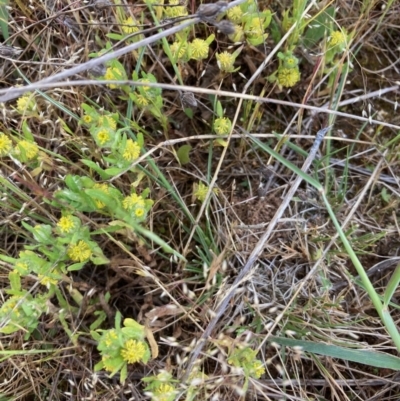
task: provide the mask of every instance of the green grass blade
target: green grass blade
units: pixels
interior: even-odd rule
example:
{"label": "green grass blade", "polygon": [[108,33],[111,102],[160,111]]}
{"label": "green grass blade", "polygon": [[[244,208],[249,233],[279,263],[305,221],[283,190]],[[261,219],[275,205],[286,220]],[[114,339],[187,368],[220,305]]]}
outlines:
{"label": "green grass blade", "polygon": [[7,7],[8,5],[8,0],[0,0],[0,29],[5,43],[9,37],[9,32],[8,25],[9,15]]}
{"label": "green grass blade", "polygon": [[388,284],[384,294],[384,303],[383,307],[385,308],[389,305],[390,301],[400,282],[400,265],[398,265],[395,270]]}
{"label": "green grass blade", "polygon": [[301,340],[277,337],[273,337],[269,340],[284,346],[297,347],[302,347],[302,350],[308,352],[340,359],[359,363],[379,368],[386,368],[396,370],[400,370],[400,358],[392,355],[370,350],[356,349],[346,348],[331,344],[324,344]]}

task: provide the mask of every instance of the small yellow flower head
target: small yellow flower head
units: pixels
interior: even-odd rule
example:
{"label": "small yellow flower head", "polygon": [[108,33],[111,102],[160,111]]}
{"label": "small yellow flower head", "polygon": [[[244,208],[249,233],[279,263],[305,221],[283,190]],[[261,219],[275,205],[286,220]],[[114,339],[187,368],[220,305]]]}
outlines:
{"label": "small yellow flower head", "polygon": [[293,56],[288,56],[290,57],[285,57],[283,64],[284,68],[289,68],[287,69],[293,68],[297,68],[299,62],[297,58]]}
{"label": "small yellow flower head", "polygon": [[75,223],[71,215],[67,215],[69,216],[64,216],[60,218],[59,222],[57,224],[61,232],[66,234],[72,232],[75,227]]}
{"label": "small yellow flower head", "polygon": [[115,368],[115,367],[112,363],[112,361],[109,355],[103,355],[102,357],[102,361],[104,369],[105,370],[109,372],[113,372]]}
{"label": "small yellow flower head", "polygon": [[262,18],[254,17],[246,24],[246,28],[245,31],[246,35],[252,38],[262,36],[264,32],[263,31],[263,22]]}
{"label": "small yellow flower head", "polygon": [[175,18],[188,15],[188,13],[187,8],[183,6],[179,6],[180,2],[180,0],[170,0],[169,3],[170,6],[166,5],[164,8],[164,14],[165,18]]}
{"label": "small yellow flower head", "polygon": [[111,137],[109,131],[106,129],[102,129],[97,132],[96,137],[97,142],[102,146],[104,145],[111,140]]}
{"label": "small yellow flower head", "polygon": [[209,187],[204,184],[203,182],[199,182],[194,184],[194,190],[193,194],[194,198],[200,201],[200,202],[204,202],[206,198],[206,196],[208,192]]}
{"label": "small yellow flower head", "polygon": [[244,37],[244,31],[241,25],[235,25],[235,31],[233,34],[229,35],[229,38],[233,43],[242,42]]}
{"label": "small yellow flower head", "polygon": [[38,278],[41,284],[47,287],[49,287],[51,284],[56,285],[58,282],[58,280],[50,277],[40,274],[39,273]]}
{"label": "small yellow flower head", "polygon": [[22,275],[26,275],[29,271],[29,267],[28,263],[24,262],[16,262],[14,266],[14,268],[18,273],[18,274]]}
{"label": "small yellow flower head", "polygon": [[131,17],[130,17],[123,21],[122,31],[126,34],[131,34],[139,31],[139,29],[137,25],[137,21],[135,20]]}
{"label": "small yellow flower head", "polygon": [[233,65],[235,61],[235,56],[226,51],[223,51],[225,52],[216,55],[218,65],[221,71],[226,72],[231,72],[233,69]]}
{"label": "small yellow flower head", "polygon": [[118,344],[118,335],[115,329],[111,329],[110,331],[109,329],[105,335],[104,342],[106,346],[110,348]]}
{"label": "small yellow flower head", "polygon": [[34,159],[38,155],[39,149],[36,143],[27,141],[28,140],[21,140],[16,146],[14,150],[16,155],[18,156],[22,155],[22,159],[30,160]]}
{"label": "small yellow flower head", "polygon": [[171,52],[174,58],[175,58],[178,60],[183,59],[185,56],[187,52],[188,48],[188,46],[186,42],[174,42],[170,47]]}
{"label": "small yellow flower head", "polygon": [[4,156],[9,154],[9,153],[12,148],[12,142],[10,138],[6,135],[4,133],[0,132],[0,157]]}
{"label": "small yellow flower head", "polygon": [[162,384],[159,386],[157,388],[153,393],[153,399],[159,401],[171,401],[175,399],[176,391],[174,387],[169,384],[165,383],[166,384]]}
{"label": "small yellow flower head", "polygon": [[265,373],[265,369],[261,361],[257,360],[255,360],[253,364],[251,369],[250,374],[253,378],[258,379]]}
{"label": "small yellow flower head", "polygon": [[341,31],[333,31],[331,34],[331,39],[330,37],[329,44],[330,46],[343,45],[346,43],[347,39],[347,37],[345,33]]}
{"label": "small yellow flower head", "polygon": [[83,262],[87,260],[92,256],[92,252],[89,246],[85,241],[81,240],[75,245],[71,246],[67,252],[67,254],[72,261],[77,262]]}
{"label": "small yellow flower head", "polygon": [[284,68],[280,68],[278,71],[278,82],[280,86],[285,87],[293,87],[300,79],[300,73],[298,69],[296,68],[290,68],[292,69]]}
{"label": "small yellow flower head", "polygon": [[189,52],[191,59],[198,60],[204,59],[208,57],[209,47],[208,43],[205,40],[201,39],[194,39],[190,45],[189,46]]}
{"label": "small yellow flower head", "polygon": [[103,115],[105,116],[100,116],[98,120],[98,125],[101,126],[105,126],[114,130],[116,129],[117,125],[116,121],[110,116],[108,115]]}
{"label": "small yellow flower head", "polygon": [[134,212],[136,217],[140,218],[141,216],[142,218],[145,213],[145,211],[144,207],[137,207]]}
{"label": "small yellow flower head", "polygon": [[219,118],[217,118],[214,122],[214,123],[213,127],[215,132],[219,135],[226,135],[230,133],[232,126],[232,124],[229,118],[223,117]]}
{"label": "small yellow flower head", "polygon": [[128,363],[132,364],[138,362],[144,358],[146,352],[146,348],[143,342],[130,339],[125,344],[121,351],[121,355],[124,360]]}
{"label": "small yellow flower head", "polygon": [[[113,67],[108,67],[104,76],[105,80],[123,80],[124,78],[119,69],[120,68]],[[117,85],[113,84],[108,84],[108,87],[112,89],[118,88],[117,87]]]}
{"label": "small yellow flower head", "polygon": [[123,208],[127,210],[132,210],[136,208],[143,208],[145,207],[145,203],[144,199],[136,194],[132,194],[128,196],[122,201]]}
{"label": "small yellow flower head", "polygon": [[21,97],[17,100],[17,110],[22,114],[26,112],[30,112],[34,111],[36,107],[36,103],[32,95],[28,93]]}
{"label": "small yellow flower head", "polygon": [[227,11],[227,16],[230,21],[234,23],[240,23],[243,15],[243,11],[242,10],[239,6],[234,6],[236,7],[231,8],[228,10]]}
{"label": "small yellow flower head", "polygon": [[[97,189],[107,194],[109,193],[109,187],[107,184],[103,183],[97,183],[92,187],[95,189]],[[105,204],[101,201],[97,199],[95,199],[96,208],[101,209],[105,207]]]}
{"label": "small yellow flower head", "polygon": [[139,144],[131,139],[127,139],[125,148],[122,155],[125,160],[129,161],[133,161],[137,159],[139,157],[140,153],[140,148]]}
{"label": "small yellow flower head", "polygon": [[149,100],[144,96],[140,94],[137,94],[136,97],[136,104],[141,107],[145,107],[149,105]]}
{"label": "small yellow flower head", "polygon": [[83,122],[87,124],[88,124],[92,123],[93,119],[90,115],[84,115],[82,118]]}

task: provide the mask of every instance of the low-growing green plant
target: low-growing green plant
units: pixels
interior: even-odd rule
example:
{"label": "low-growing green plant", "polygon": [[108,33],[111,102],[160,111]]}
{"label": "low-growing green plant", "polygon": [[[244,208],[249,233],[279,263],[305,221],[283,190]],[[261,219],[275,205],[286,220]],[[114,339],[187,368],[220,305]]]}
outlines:
{"label": "low-growing green plant", "polygon": [[91,332],[92,336],[98,343],[97,348],[100,352],[102,357],[101,361],[95,365],[95,372],[103,369],[109,372],[111,377],[120,372],[120,380],[123,384],[127,378],[128,370],[128,364],[132,364],[140,362],[146,363],[150,360],[151,354],[150,348],[146,340],[146,332],[145,327],[136,322],[134,319],[128,318],[124,319],[122,328],[121,326],[122,315],[117,312],[115,320],[115,328],[104,330],[100,329]]}

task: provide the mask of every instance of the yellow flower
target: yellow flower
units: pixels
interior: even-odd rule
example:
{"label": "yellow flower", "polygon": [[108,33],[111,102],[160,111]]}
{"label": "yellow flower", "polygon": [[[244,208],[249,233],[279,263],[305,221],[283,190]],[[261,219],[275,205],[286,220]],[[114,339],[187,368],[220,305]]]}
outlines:
{"label": "yellow flower", "polygon": [[139,218],[143,216],[145,213],[145,209],[143,207],[139,207],[137,208],[136,208],[135,212],[135,216]]}
{"label": "yellow flower", "polygon": [[177,60],[184,58],[186,54],[188,47],[187,43],[185,42],[174,42],[170,47],[171,52],[174,58],[179,59]]}
{"label": "yellow flower", "polygon": [[100,145],[103,145],[107,143],[111,138],[109,133],[108,130],[103,129],[103,130],[98,131],[97,135],[97,140]]}
{"label": "yellow flower", "polygon": [[41,274],[39,274],[38,277],[41,284],[48,287],[51,284],[56,285],[58,282],[58,280],[53,278],[48,277]]}
{"label": "yellow flower", "polygon": [[[125,78],[124,77],[119,68],[115,67],[108,67],[104,76],[105,80],[122,80]],[[108,87],[112,89],[118,88],[117,87],[117,85],[113,84],[108,84]]]}
{"label": "yellow flower", "polygon": [[188,13],[187,8],[183,6],[179,6],[180,2],[180,0],[170,0],[169,3],[170,6],[166,5],[164,8],[164,12],[165,18],[175,18],[188,15]]}
{"label": "yellow flower", "polygon": [[123,21],[122,31],[126,34],[131,34],[139,31],[139,29],[137,25],[137,21],[135,20],[131,17],[130,17]]}
{"label": "yellow flower", "polygon": [[18,273],[18,274],[22,275],[26,275],[29,271],[29,265],[25,262],[16,262],[14,268]]}
{"label": "yellow flower", "polygon": [[112,329],[108,331],[105,337],[104,342],[107,347],[111,347],[113,345],[117,343],[118,337],[117,333],[115,329]]}
{"label": "yellow flower", "polygon": [[283,87],[293,87],[300,79],[300,73],[298,69],[296,68],[280,68],[278,71],[278,83]]}
{"label": "yellow flower", "polygon": [[139,361],[142,360],[145,355],[146,351],[146,348],[143,342],[130,339],[125,344],[121,351],[121,355],[124,360],[128,363],[134,363]]}
{"label": "yellow flower", "polygon": [[169,384],[161,384],[153,393],[153,399],[159,401],[167,401],[172,400],[175,398],[175,394],[176,392],[174,387]]}
{"label": "yellow flower", "polygon": [[30,142],[26,140],[22,140],[16,145],[15,150],[15,154],[17,155],[21,155],[23,159],[31,160],[35,158],[36,158],[37,155],[39,151],[39,149],[35,142]]}
{"label": "yellow flower", "polygon": [[140,153],[140,147],[137,142],[136,142],[131,139],[126,140],[126,144],[125,148],[123,152],[123,158],[128,161],[132,161],[137,159],[139,157]]}
{"label": "yellow flower", "polygon": [[201,202],[205,202],[204,201],[208,192],[209,187],[202,182],[197,183],[194,184],[194,189],[193,196]]}
{"label": "yellow flower", "polygon": [[239,25],[235,25],[235,31],[233,34],[229,35],[229,39],[234,42],[240,42],[243,40],[244,36],[244,32],[243,28]]}
{"label": "yellow flower", "polygon": [[136,104],[137,102],[138,106],[143,107],[147,106],[149,103],[148,99],[147,98],[140,94],[139,94],[137,95],[136,96]]}
{"label": "yellow flower", "polygon": [[227,16],[229,20],[235,23],[240,23],[243,15],[243,11],[242,10],[239,6],[234,6],[236,7],[231,8],[228,10],[227,11]]}
{"label": "yellow flower", "polygon": [[265,369],[261,361],[258,360],[254,361],[254,362],[250,372],[251,376],[252,376],[257,379],[258,379],[265,373]]}
{"label": "yellow flower", "polygon": [[110,116],[108,115],[103,115],[105,116],[100,116],[98,120],[98,125],[101,126],[105,126],[110,128],[113,130],[115,130],[117,126],[117,124],[115,120]]}
{"label": "yellow flower", "polygon": [[284,62],[284,67],[287,68],[296,68],[298,65],[298,60],[297,58],[293,56],[288,56],[290,57],[285,57]]}
{"label": "yellow flower", "polygon": [[235,56],[226,51],[223,51],[225,52],[216,55],[217,61],[218,61],[218,65],[221,71],[229,72],[233,69],[233,65],[235,61]]}
{"label": "yellow flower", "polygon": [[0,132],[0,157],[3,156],[7,155],[10,151],[12,147],[12,142],[10,138],[6,135],[4,133]]}
{"label": "yellow flower", "polygon": [[217,118],[214,122],[214,123],[213,127],[215,132],[219,135],[226,135],[230,133],[232,126],[231,120],[225,117],[221,117],[223,118]]}
{"label": "yellow flower", "polygon": [[136,207],[144,207],[145,205],[144,199],[136,194],[131,194],[124,199],[122,203],[123,207],[127,210],[131,210]]}
{"label": "yellow flower", "polygon": [[209,46],[207,42],[205,40],[199,39],[194,39],[190,45],[189,48],[189,53],[191,57],[191,59],[198,60],[204,59],[207,58],[209,50]]}
{"label": "yellow flower", "polygon": [[32,95],[28,93],[21,97],[17,100],[17,109],[20,113],[24,113],[28,111],[34,111],[34,110],[36,106],[35,100],[34,100]]}
{"label": "yellow flower", "polygon": [[82,119],[84,123],[89,124],[93,121],[92,117],[89,115],[84,115]]}
{"label": "yellow flower", "polygon": [[75,227],[75,223],[71,215],[61,217],[57,225],[62,233],[68,233],[72,231]]}
{"label": "yellow flower", "polygon": [[346,43],[347,37],[345,33],[341,31],[334,31],[331,33],[331,37],[329,41],[329,45],[332,46],[341,45]]}
{"label": "yellow flower", "polygon": [[81,240],[75,245],[71,246],[67,252],[67,253],[71,260],[75,262],[83,262],[87,260],[91,257],[92,253],[92,252],[89,246],[85,241]]}
{"label": "yellow flower", "polygon": [[[92,187],[95,189],[96,189],[100,190],[106,194],[110,193],[109,192],[109,187],[107,184],[103,183],[97,183]],[[96,208],[101,209],[105,207],[105,204],[101,201],[97,199],[95,199]]]}
{"label": "yellow flower", "polygon": [[115,368],[115,366],[110,362],[112,362],[110,356],[106,355],[104,355],[103,357],[102,355],[102,360],[104,369],[109,372],[113,372]]}
{"label": "yellow flower", "polygon": [[245,31],[246,35],[250,37],[259,37],[263,35],[263,21],[262,19],[258,17],[254,17],[246,24]]}

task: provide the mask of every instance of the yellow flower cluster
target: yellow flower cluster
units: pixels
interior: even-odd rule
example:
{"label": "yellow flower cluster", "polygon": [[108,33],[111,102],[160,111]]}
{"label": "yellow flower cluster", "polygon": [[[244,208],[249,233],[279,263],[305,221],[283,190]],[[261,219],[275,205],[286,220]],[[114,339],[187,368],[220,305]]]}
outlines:
{"label": "yellow flower cluster", "polygon": [[139,31],[138,25],[136,20],[135,20],[131,17],[130,17],[123,21],[122,31],[126,34],[131,34]]}
{"label": "yellow flower cluster", "polygon": [[[104,76],[105,80],[111,80],[109,81],[116,80],[123,80],[124,78],[122,75],[120,70],[116,67],[108,67]],[[118,87],[117,85],[113,84],[108,84],[108,87],[112,89],[114,89]]]}
{"label": "yellow flower cluster", "polygon": [[175,399],[176,391],[174,387],[169,384],[162,384],[153,392],[153,396],[152,398],[153,400],[162,401],[169,401]]}
{"label": "yellow flower cluster", "polygon": [[165,18],[177,18],[179,17],[188,15],[188,12],[186,7],[178,5],[180,4],[180,0],[170,0],[168,6],[167,4],[164,8],[164,14]]}
{"label": "yellow flower cluster", "polygon": [[75,262],[83,262],[87,260],[92,256],[92,252],[89,246],[85,241],[81,240],[75,245],[71,246],[67,252],[69,258]]}
{"label": "yellow flower cluster", "polygon": [[293,87],[296,83],[300,81],[300,73],[298,69],[296,68],[280,68],[278,71],[278,83],[283,87]]}
{"label": "yellow flower cluster", "polygon": [[235,61],[235,56],[226,51],[223,52],[216,55],[218,65],[221,71],[227,72],[231,72],[233,68],[233,65]]}
{"label": "yellow flower cluster", "polygon": [[12,146],[12,142],[10,138],[6,135],[4,133],[0,132],[0,157],[7,155],[8,155],[11,150]]}
{"label": "yellow flower cluster", "polygon": [[124,199],[122,203],[124,209],[134,212],[135,216],[139,218],[143,216],[146,212],[145,207],[145,203],[144,199],[136,194],[131,194]]}
{"label": "yellow flower cluster", "polygon": [[71,232],[75,227],[75,224],[73,220],[71,215],[67,215],[69,216],[65,216],[61,217],[57,224],[61,232],[66,234]]}
{"label": "yellow flower cluster", "polygon": [[335,31],[331,33],[331,37],[329,41],[329,45],[332,46],[341,45],[346,43],[347,38],[346,34],[341,31]]}
{"label": "yellow flower cluster", "polygon": [[39,149],[36,143],[27,141],[28,140],[22,140],[16,145],[15,150],[15,154],[18,155],[16,156],[21,155],[23,159],[31,160],[34,159],[38,155]]}
{"label": "yellow flower cluster", "polygon": [[131,139],[127,139],[125,148],[123,152],[123,158],[128,161],[130,162],[135,160],[139,157],[140,153],[140,148],[139,144]]}
{"label": "yellow flower cluster", "polygon": [[36,103],[32,95],[33,94],[28,93],[18,99],[17,102],[17,108],[18,112],[22,114],[26,112],[30,112],[35,110],[36,106]]}
{"label": "yellow flower cluster", "polygon": [[128,363],[132,364],[138,362],[143,359],[144,356],[146,352],[146,348],[143,342],[130,339],[130,340],[126,341],[126,342],[120,353],[123,359]]}
{"label": "yellow flower cluster", "polygon": [[195,38],[189,46],[189,50],[190,58],[195,60],[199,60],[204,59],[208,57],[209,49],[209,45],[205,40]]}
{"label": "yellow flower cluster", "polygon": [[[101,191],[106,194],[110,193],[109,192],[109,188],[108,184],[104,183],[97,183],[92,187],[95,189],[97,189]],[[95,203],[97,208],[100,209],[104,208],[105,206],[104,202],[100,201],[99,199],[95,199]]]}
{"label": "yellow flower cluster", "polygon": [[213,127],[215,132],[219,135],[226,135],[230,133],[232,126],[232,124],[229,118],[223,117],[219,118],[217,118],[214,122],[214,123]]}
{"label": "yellow flower cluster", "polygon": [[243,11],[242,10],[239,6],[237,6],[230,8],[227,12],[227,16],[230,21],[234,23],[240,23],[243,15]]}

